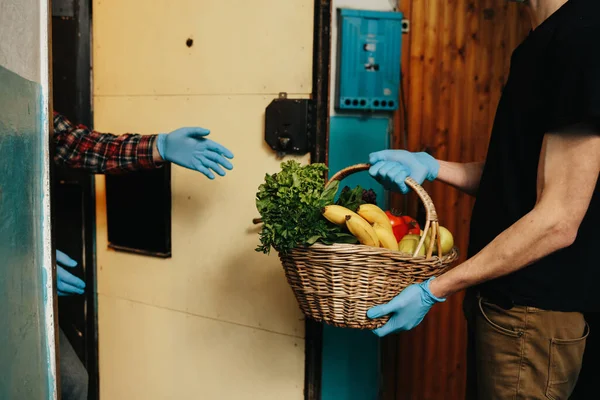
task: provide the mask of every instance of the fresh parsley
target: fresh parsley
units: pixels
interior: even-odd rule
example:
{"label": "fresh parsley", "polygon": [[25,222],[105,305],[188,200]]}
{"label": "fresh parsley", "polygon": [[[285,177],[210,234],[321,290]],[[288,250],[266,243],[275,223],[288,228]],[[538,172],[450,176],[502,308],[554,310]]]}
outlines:
{"label": "fresh parsley", "polygon": [[327,167],[323,164],[318,163],[303,166],[296,161],[292,160],[281,163],[281,172],[270,175],[266,174],[264,183],[260,185],[256,198],[256,205],[263,222],[263,226],[260,235],[260,245],[255,250],[268,254],[272,248],[284,255],[297,246],[306,246],[311,245],[319,241],[326,244],[339,243],[357,243],[356,238],[343,229],[327,221],[321,214],[323,207],[333,204],[339,187],[339,182],[332,182],[326,186],[324,177]]}

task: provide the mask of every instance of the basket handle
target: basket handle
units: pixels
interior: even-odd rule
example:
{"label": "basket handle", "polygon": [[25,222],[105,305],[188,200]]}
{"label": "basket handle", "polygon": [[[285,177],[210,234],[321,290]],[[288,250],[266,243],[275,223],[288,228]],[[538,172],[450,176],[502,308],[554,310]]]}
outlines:
{"label": "basket handle", "polygon": [[[407,176],[405,182],[418,196],[425,208],[426,212],[426,223],[423,229],[423,234],[419,243],[412,257],[416,257],[424,243],[426,237],[430,228],[432,230],[431,234],[432,238],[429,248],[426,251],[426,258],[430,259],[433,254],[434,243],[437,242],[438,252],[439,257],[442,258],[441,240],[439,234],[439,223],[437,213],[435,207],[431,198],[424,188],[413,179]],[[358,164],[347,167],[339,171],[330,178],[327,185],[335,181],[340,181],[349,176],[355,173],[368,170],[372,165],[365,163],[363,164]],[[253,218],[253,224],[260,224],[263,220],[259,218]]]}
{"label": "basket handle", "polygon": [[[430,241],[430,245],[426,252],[427,259],[432,258],[434,243],[437,241],[438,252],[440,259],[442,255],[441,250],[441,239],[439,235],[439,223],[437,213],[435,207],[431,198],[424,188],[416,182],[413,178],[407,177],[405,182],[418,196],[425,208],[426,212],[426,223],[423,229],[423,234],[413,256],[416,257],[424,243],[425,238],[430,228],[431,230],[432,240]],[[349,176],[355,173],[364,171],[369,169],[371,165],[367,163],[350,166],[339,171],[330,178],[328,184],[329,184],[335,181],[340,181]]]}

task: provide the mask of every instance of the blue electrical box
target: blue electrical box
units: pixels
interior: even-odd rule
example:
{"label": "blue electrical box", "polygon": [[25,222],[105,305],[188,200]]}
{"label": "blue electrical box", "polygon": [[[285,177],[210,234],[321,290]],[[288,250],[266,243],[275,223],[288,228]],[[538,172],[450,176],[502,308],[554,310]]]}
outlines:
{"label": "blue electrical box", "polygon": [[397,110],[399,99],[398,95],[401,76],[401,47],[403,14],[399,12],[388,12],[347,9],[338,9],[338,54],[336,108],[340,110],[389,111]]}

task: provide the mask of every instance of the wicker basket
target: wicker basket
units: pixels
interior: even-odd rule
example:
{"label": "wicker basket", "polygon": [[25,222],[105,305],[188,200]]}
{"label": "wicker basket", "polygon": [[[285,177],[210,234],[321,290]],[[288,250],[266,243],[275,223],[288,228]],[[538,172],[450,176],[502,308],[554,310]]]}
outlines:
{"label": "wicker basket", "polygon": [[[299,247],[280,257],[288,282],[292,289],[303,313],[309,318],[335,326],[362,329],[376,329],[385,324],[390,316],[370,320],[366,315],[367,310],[374,306],[388,302],[410,284],[421,282],[444,272],[459,256],[456,248],[444,256],[433,254],[433,243],[437,240],[440,252],[439,223],[433,202],[425,190],[413,179],[407,177],[406,184],[417,193],[426,210],[426,223],[423,229],[423,236],[414,255],[369,246],[353,244],[340,244],[326,245],[317,243],[307,247]],[[359,164],[340,171],[331,178],[330,182],[344,179],[348,175],[369,169],[370,164]],[[424,244],[424,239],[431,228],[433,239],[425,256],[415,256]]]}

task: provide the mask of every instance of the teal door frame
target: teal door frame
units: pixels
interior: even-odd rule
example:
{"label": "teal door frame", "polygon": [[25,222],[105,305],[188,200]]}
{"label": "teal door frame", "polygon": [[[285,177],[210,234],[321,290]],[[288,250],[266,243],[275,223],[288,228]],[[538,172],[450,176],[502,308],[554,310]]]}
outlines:
{"label": "teal door frame", "polygon": [[[380,384],[380,339],[369,330],[364,330],[337,328],[326,325],[323,330],[322,371],[322,383],[321,400],[375,400],[379,398]],[[351,165],[368,162],[369,153],[389,148],[391,127],[391,120],[385,116],[371,115],[339,115],[331,117],[329,137],[329,157],[328,162],[331,174]],[[340,187],[348,186],[353,187],[359,185],[364,188],[375,190],[378,205],[384,209],[388,206],[387,192],[366,171],[348,177],[341,182]]]}

